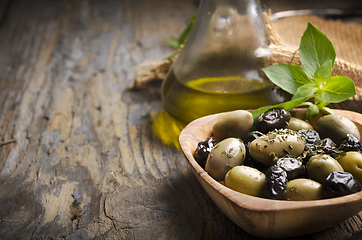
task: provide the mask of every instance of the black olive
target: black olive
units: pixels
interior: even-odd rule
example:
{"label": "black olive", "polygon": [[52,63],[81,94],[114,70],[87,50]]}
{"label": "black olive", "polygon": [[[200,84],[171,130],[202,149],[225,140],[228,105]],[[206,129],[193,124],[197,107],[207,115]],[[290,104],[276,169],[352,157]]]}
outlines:
{"label": "black olive", "polygon": [[314,130],[310,130],[300,129],[302,130],[298,130],[298,133],[304,136],[306,143],[306,145],[312,145],[319,141],[320,141],[320,137],[318,132]]}
{"label": "black olive", "polygon": [[321,146],[320,144],[321,149],[325,152],[323,153],[331,153],[337,150],[337,146],[330,138],[326,138],[321,141]]}
{"label": "black olive", "polygon": [[245,146],[249,146],[250,145],[250,141],[251,142],[257,138],[261,137],[262,135],[263,137],[263,133],[256,131],[251,131],[253,132],[249,132],[244,138],[243,141],[245,145]]}
{"label": "black olive", "polygon": [[291,117],[291,116],[290,112],[283,108],[279,108],[277,109],[272,109],[265,112],[259,116],[256,122],[255,126],[256,130],[266,134],[267,133],[276,129],[280,129],[285,127],[288,123]]}
{"label": "black olive", "polygon": [[304,163],[306,163],[312,156],[325,153],[324,152],[322,148],[323,148],[323,143],[318,132],[314,130],[308,130],[302,129],[298,130],[298,133],[302,135],[306,143],[304,152],[302,156]]}
{"label": "black olive", "polygon": [[251,142],[256,139],[264,135],[263,134],[263,133],[256,131],[251,131],[253,132],[249,132],[244,138],[245,139],[242,139],[246,148],[247,152],[247,154],[246,158],[249,158],[249,147]]}
{"label": "black olive", "polygon": [[284,199],[284,196],[287,189],[287,181],[288,183],[286,171],[280,167],[276,166],[272,166],[267,170],[266,175],[265,183],[264,185],[261,196],[265,198],[271,199],[275,199],[280,200]]}
{"label": "black olive", "polygon": [[303,162],[295,158],[286,157],[284,158],[280,158],[274,161],[274,165],[275,165],[281,168],[286,172],[288,180],[292,180],[292,179],[305,177],[306,173],[306,169],[304,165],[301,163]]}
{"label": "black olive", "polygon": [[329,138],[324,139],[316,141],[314,144],[307,144],[306,143],[305,150],[302,156],[303,160],[305,163],[313,156],[323,154],[328,154],[334,158],[336,158],[341,155],[342,151],[338,149],[336,144]]}
{"label": "black olive", "polygon": [[319,146],[318,146],[320,150],[321,153],[328,154],[334,158],[336,159],[337,158],[342,154],[343,154],[343,151],[338,149],[337,146],[332,139],[328,138],[324,138],[326,139],[321,140]]}
{"label": "black olive", "polygon": [[355,179],[351,173],[347,172],[331,172],[325,180],[322,185],[322,189],[323,191],[324,197],[329,198],[338,197],[354,193],[361,191],[362,188],[360,183]]}
{"label": "black olive", "polygon": [[199,142],[198,145],[197,149],[195,150],[193,155],[195,159],[199,164],[202,168],[205,168],[206,161],[208,156],[210,152],[213,148],[219,141],[212,137],[211,137],[209,138],[208,138]]}
{"label": "black olive", "polygon": [[251,157],[249,153],[248,158],[246,158],[243,164],[243,165],[251,167],[256,169],[262,172],[264,172],[265,169],[267,169],[267,166]]}
{"label": "black olive", "polygon": [[360,153],[362,153],[362,146],[358,139],[353,135],[352,134],[348,134],[342,141],[338,149],[346,152],[351,151],[356,151]]}

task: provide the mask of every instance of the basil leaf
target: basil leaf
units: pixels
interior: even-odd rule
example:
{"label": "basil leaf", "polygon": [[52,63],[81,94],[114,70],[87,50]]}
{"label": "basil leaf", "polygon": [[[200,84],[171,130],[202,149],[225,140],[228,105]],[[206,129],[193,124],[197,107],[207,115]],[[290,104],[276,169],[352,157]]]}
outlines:
{"label": "basil leaf", "polygon": [[178,41],[179,45],[180,46],[185,43],[186,39],[190,32],[194,24],[196,17],[196,15],[195,15],[190,19],[188,20],[186,29],[183,31],[179,37]]}
{"label": "basil leaf", "polygon": [[281,88],[285,91],[291,94],[294,94],[300,86],[304,84],[299,82],[294,79],[292,70],[288,64],[279,64],[277,65],[273,65],[263,68],[262,69],[267,76],[273,83]]}
{"label": "basil leaf", "polygon": [[195,22],[196,16],[195,14],[193,17],[188,20],[187,25],[187,26],[180,35],[177,41],[173,39],[169,38],[166,39],[166,40],[169,44],[171,46],[177,49],[181,49],[183,44],[184,44]]}
{"label": "basil leaf", "polygon": [[318,86],[325,83],[330,77],[332,73],[332,62],[333,61],[329,60],[324,63],[324,64],[317,68],[317,69],[314,75],[314,79],[318,82]]}
{"label": "basil leaf", "polygon": [[296,93],[293,95],[292,100],[301,99],[301,98],[305,98],[309,99],[313,97],[318,89],[318,87],[314,84],[305,84],[297,89]]}
{"label": "basil leaf", "polygon": [[319,109],[316,105],[312,104],[308,107],[306,114],[306,120],[310,120],[311,119],[319,113]]}
{"label": "basil leaf", "polygon": [[299,54],[300,60],[304,68],[313,74],[317,71],[316,70],[326,62],[330,60],[332,61],[332,66],[334,65],[334,61],[336,56],[334,48],[330,40],[319,30],[315,27],[309,22],[306,30],[302,37],[299,50]]}
{"label": "basil leaf", "polygon": [[171,46],[177,49],[181,47],[180,46],[178,42],[178,41],[175,40],[170,38],[167,38],[166,40],[169,44]]}
{"label": "basil leaf", "polygon": [[290,64],[288,65],[293,75],[294,80],[299,84],[303,85],[304,84],[309,84],[314,82],[314,80],[310,77],[312,77],[308,71],[302,67],[298,65],[294,65]]}
{"label": "basil leaf", "polygon": [[320,109],[320,113],[321,111],[322,113],[327,115],[328,114],[334,114],[332,110],[333,109],[331,109],[327,107],[323,107]]}
{"label": "basil leaf", "polygon": [[320,90],[318,97],[320,100],[331,103],[338,103],[344,101],[353,96],[356,94],[355,86],[353,81],[350,78],[341,76],[332,76]]}

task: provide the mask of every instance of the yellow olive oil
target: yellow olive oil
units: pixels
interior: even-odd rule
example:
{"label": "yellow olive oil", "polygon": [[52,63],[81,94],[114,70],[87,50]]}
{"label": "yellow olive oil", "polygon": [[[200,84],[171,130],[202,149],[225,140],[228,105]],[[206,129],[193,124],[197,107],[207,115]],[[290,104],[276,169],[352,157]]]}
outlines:
{"label": "yellow olive oil", "polygon": [[171,70],[167,76],[167,80],[162,83],[162,100],[166,110],[175,117],[186,123],[203,116],[226,111],[230,111],[240,109],[255,109],[264,106],[276,104],[281,102],[287,100],[286,94],[276,90],[269,81],[265,81],[251,80],[235,76],[215,78],[203,78],[190,81],[186,83],[181,82]]}
{"label": "yellow olive oil", "polygon": [[178,139],[180,134],[182,130],[185,126],[186,124],[177,119],[164,110],[163,110],[158,113],[158,114],[154,120],[152,126],[152,132],[161,140],[163,144],[174,147],[178,150],[180,150],[180,147]]}

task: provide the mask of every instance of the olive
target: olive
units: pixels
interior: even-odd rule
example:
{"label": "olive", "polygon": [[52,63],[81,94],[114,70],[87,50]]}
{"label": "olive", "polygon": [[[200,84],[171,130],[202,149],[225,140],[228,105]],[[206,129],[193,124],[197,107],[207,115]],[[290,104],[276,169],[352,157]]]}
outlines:
{"label": "olive", "polygon": [[237,166],[231,169],[225,176],[225,185],[230,188],[236,191],[246,194],[254,196],[260,196],[262,190],[265,183],[265,174],[254,168],[246,166]]}
{"label": "olive", "polygon": [[340,163],[336,160],[330,156],[325,154],[321,154],[311,157],[307,164],[307,174],[308,178],[309,178],[316,181],[320,183],[322,183],[328,175],[332,172],[336,171],[343,172],[344,170]]}
{"label": "olive", "polygon": [[340,151],[337,149],[337,145],[329,138],[321,139],[323,140],[318,140],[313,143],[306,137],[306,141],[310,143],[306,143],[305,152],[304,150],[303,157],[303,161],[307,161],[313,156],[321,154],[328,154],[334,157],[336,157],[340,155]]}
{"label": "olive", "polygon": [[350,172],[359,182],[362,182],[362,154],[358,152],[352,151],[348,152],[347,151],[346,155],[343,155],[337,158],[337,160],[346,172]]}
{"label": "olive", "polygon": [[220,141],[230,137],[238,138],[243,139],[246,135],[246,134],[250,132],[253,125],[253,117],[251,113],[247,111],[243,110],[234,110],[236,111],[229,112],[225,114],[221,117],[217,121],[213,126],[213,133],[214,137]]}
{"label": "olive", "polygon": [[273,161],[274,157],[283,157],[289,155],[293,157],[300,155],[304,151],[305,143],[304,139],[295,131],[288,129],[279,129],[271,132],[256,139],[250,143],[249,150],[251,157],[267,166],[271,166]]}
{"label": "olive", "polygon": [[318,200],[323,198],[323,196],[322,185],[314,180],[302,178],[298,178],[290,181],[287,184],[287,190],[285,195],[285,199],[288,200],[300,201],[313,200]]}
{"label": "olive", "polygon": [[293,117],[291,117],[287,126],[287,128],[297,131],[298,130],[304,129],[305,130],[312,130],[314,129],[312,125],[305,121],[301,119]]}
{"label": "olive", "polygon": [[338,146],[344,138],[349,134],[351,134],[355,136],[359,141],[360,139],[360,135],[358,129],[354,123],[352,121],[345,117],[338,115],[333,114],[331,115],[326,115],[322,117],[317,121],[316,125],[316,129],[319,133],[322,139],[325,138],[329,138],[333,140]]}
{"label": "olive", "polygon": [[329,154],[335,152],[333,151],[337,151],[337,146],[330,138],[326,138],[321,140],[321,145],[320,145],[323,152]]}
{"label": "olive", "polygon": [[351,173],[347,172],[331,172],[327,177],[325,181],[323,182],[322,187],[323,193],[325,198],[329,198],[338,197],[354,193],[361,191],[361,186],[360,182],[357,181]]}
{"label": "olive", "polygon": [[267,170],[265,178],[265,182],[261,195],[261,197],[271,199],[281,200],[284,199],[285,191],[286,193],[288,178],[287,180],[287,175],[286,171],[282,168],[277,166],[272,166]]}
{"label": "olive", "polygon": [[346,152],[351,151],[356,151],[362,153],[362,146],[358,139],[354,136],[350,134],[347,134],[347,135],[342,141],[338,148],[338,149]]}
{"label": "olive", "polygon": [[316,144],[319,140],[320,142],[320,137],[318,132],[312,129],[307,130],[303,129],[299,129],[301,130],[298,130],[298,133],[305,137],[306,145],[311,145]]}
{"label": "olive", "polygon": [[249,153],[249,155],[245,160],[243,164],[243,165],[258,169],[259,171],[266,172],[266,170],[269,168],[262,163],[256,160],[252,157],[250,155]]}
{"label": "olive", "polygon": [[240,139],[236,138],[227,138],[220,142],[213,148],[208,156],[207,161],[205,165],[205,171],[212,177],[216,180],[220,181],[224,180],[225,175],[232,167],[243,164],[246,155],[246,151],[244,143]]}
{"label": "olive", "polygon": [[197,149],[195,150],[193,155],[195,159],[199,164],[202,168],[205,168],[205,164],[208,156],[213,147],[219,142],[213,137],[209,137],[211,138],[206,138],[206,139],[199,142],[198,145]]}
{"label": "olive", "polygon": [[286,157],[284,158],[280,158],[275,161],[274,160],[274,165],[275,165],[281,168],[285,171],[287,175],[287,179],[290,180],[297,178],[305,177],[306,172],[306,168],[305,167],[302,163],[303,162],[295,158]]}
{"label": "olive", "polygon": [[306,162],[311,158],[309,157],[311,157],[317,154],[325,153],[320,149],[321,140],[318,132],[314,130],[309,130],[301,129],[297,131],[300,134],[304,137],[306,143],[305,145],[305,149],[302,157],[305,163]]}
{"label": "olive", "polygon": [[280,129],[285,127],[288,123],[291,117],[291,116],[290,112],[283,108],[280,108],[276,109],[272,109],[265,112],[260,115],[257,120],[255,126],[256,130],[261,132],[263,133],[267,133],[276,129]]}

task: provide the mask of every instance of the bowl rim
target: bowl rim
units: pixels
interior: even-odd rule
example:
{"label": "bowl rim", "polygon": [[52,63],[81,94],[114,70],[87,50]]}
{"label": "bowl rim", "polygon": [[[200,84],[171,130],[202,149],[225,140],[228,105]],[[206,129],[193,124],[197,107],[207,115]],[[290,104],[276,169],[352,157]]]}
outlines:
{"label": "bowl rim", "polygon": [[[198,175],[217,191],[237,205],[246,209],[254,211],[266,212],[295,210],[297,208],[314,208],[323,207],[327,205],[330,206],[345,204],[350,204],[354,202],[360,202],[362,199],[362,191],[352,194],[340,197],[326,199],[301,201],[275,200],[252,196],[235,191],[218,182],[209,175],[196,161],[193,156],[193,152],[190,147],[188,141],[190,131],[201,123],[214,121],[219,117],[229,112],[223,112],[202,117],[191,122],[182,130],[179,139],[180,146],[189,163],[190,163],[194,171]],[[362,126],[362,115],[356,112],[346,110],[332,109],[335,114],[343,115],[347,114],[355,117],[352,121]],[[306,112],[305,108],[293,109],[294,112]],[[208,127],[207,124],[203,124],[203,129],[207,131]],[[211,128],[208,135],[211,136]]]}

